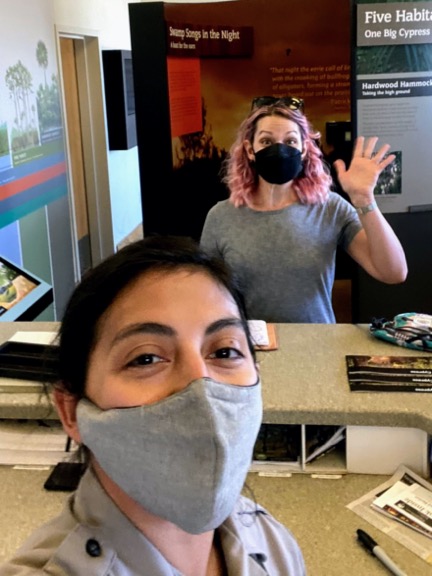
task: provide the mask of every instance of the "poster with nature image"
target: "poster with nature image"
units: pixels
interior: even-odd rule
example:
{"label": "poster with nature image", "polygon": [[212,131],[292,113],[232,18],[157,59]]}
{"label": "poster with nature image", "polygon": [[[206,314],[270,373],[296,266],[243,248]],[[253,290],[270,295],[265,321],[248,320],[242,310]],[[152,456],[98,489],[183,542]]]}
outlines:
{"label": "poster with nature image", "polygon": [[[330,162],[346,150],[335,150],[334,142],[327,138],[328,124],[350,123],[350,0],[237,0],[228,2],[163,3],[163,10],[157,10],[157,3],[130,4],[131,39],[135,74],[137,124],[143,206],[144,229],[153,232],[165,232],[188,235],[199,238],[207,211],[218,201],[226,198],[228,193],[221,179],[221,169],[241,123],[250,111],[252,99],[258,96],[295,96],[305,100],[305,112],[316,130],[321,133],[320,143]],[[166,108],[169,108],[169,137],[159,135],[166,128]],[[342,145],[349,147],[349,132],[344,129]],[[148,135],[150,125],[153,132],[150,141]],[[165,148],[169,139],[170,149]]]}
{"label": "poster with nature image", "polygon": [[[14,14],[12,5],[10,15],[0,19],[0,35],[2,48],[0,52],[0,228],[34,211],[67,193],[62,123],[56,54],[52,25],[46,15],[51,13],[51,5],[44,0],[26,4],[26,10]],[[7,7],[2,5],[3,12],[8,12]]]}
{"label": "poster with nature image", "polygon": [[[2,0],[0,24],[0,256],[20,269],[25,269],[52,288],[53,301],[37,314],[37,320],[54,320],[60,315],[74,279],[74,265],[72,253],[72,230],[68,192],[68,181],[65,157],[64,136],[53,4],[52,0]],[[7,321],[9,314],[4,312],[0,320]],[[22,306],[23,300],[13,310]]]}

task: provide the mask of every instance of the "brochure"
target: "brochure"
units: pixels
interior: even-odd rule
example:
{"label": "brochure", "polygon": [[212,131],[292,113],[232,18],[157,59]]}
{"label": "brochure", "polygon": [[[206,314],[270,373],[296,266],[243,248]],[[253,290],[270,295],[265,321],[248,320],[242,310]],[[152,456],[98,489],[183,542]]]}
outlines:
{"label": "brochure", "polygon": [[432,484],[402,464],[390,479],[356,500],[347,505],[348,508],[410,550],[428,563],[432,565]]}
{"label": "brochure", "polygon": [[7,341],[0,346],[0,378],[27,380],[40,382],[51,381],[56,377],[57,372],[56,368],[57,364],[57,346],[46,344],[34,344],[26,342]]}
{"label": "brochure", "polygon": [[259,320],[249,320],[248,323],[252,340],[256,346],[268,346],[270,342],[269,341],[269,337],[267,329],[267,325],[265,321]]}
{"label": "brochure", "polygon": [[306,445],[306,450],[307,452],[305,462],[309,463],[327,454],[331,451],[335,449],[337,445],[341,443],[346,438],[346,426],[335,427],[333,426],[308,426],[306,429],[307,438]]}
{"label": "brochure", "polygon": [[405,474],[401,479],[372,502],[372,507],[392,517],[396,520],[432,538],[432,485],[430,490],[421,485],[409,474]]}
{"label": "brochure", "polygon": [[256,350],[266,351],[277,350],[278,345],[275,327],[274,323],[267,323],[262,320],[249,320],[248,325],[253,343]]}
{"label": "brochure", "polygon": [[[319,469],[327,469],[333,474],[342,468],[338,454],[338,446],[344,452],[343,448],[346,436],[346,427],[330,425],[309,425],[305,426],[299,425],[262,423],[254,448],[253,459],[250,472],[264,472],[268,474],[280,475],[285,472],[297,472],[303,469],[305,464],[313,466],[313,462],[335,451],[335,458],[329,457]],[[304,433],[304,445],[301,441]]]}
{"label": "brochure", "polygon": [[348,380],[351,391],[421,392],[432,392],[432,356],[391,356],[347,355],[346,360]]}
{"label": "brochure", "polygon": [[56,332],[50,331],[18,331],[5,342],[0,345],[0,393],[13,393],[44,392],[43,383],[54,380],[56,374],[56,347],[54,343],[56,336]]}
{"label": "brochure", "polygon": [[299,425],[277,424],[272,424],[262,423],[255,445],[253,457],[254,461],[265,462],[297,462],[301,451],[301,429]]}
{"label": "brochure", "polygon": [[26,420],[5,419],[0,422],[0,465],[25,466],[52,466],[62,461],[73,461],[76,457],[79,446],[68,438],[59,420]]}

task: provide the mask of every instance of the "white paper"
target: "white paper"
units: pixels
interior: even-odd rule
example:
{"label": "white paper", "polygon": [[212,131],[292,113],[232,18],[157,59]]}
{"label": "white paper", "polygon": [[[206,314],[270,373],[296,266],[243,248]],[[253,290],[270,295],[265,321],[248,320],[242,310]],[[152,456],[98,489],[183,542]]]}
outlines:
{"label": "white paper", "polygon": [[58,333],[54,331],[19,331],[9,338],[9,341],[39,344],[52,344]]}
{"label": "white paper", "polygon": [[398,513],[407,519],[406,525],[410,524],[413,529],[419,529],[423,533],[427,532],[428,536],[432,538],[432,492],[424,487],[417,484],[408,485],[403,482],[398,481],[397,483],[372,502],[372,505],[385,512],[389,506],[396,514]]}
{"label": "white paper", "polygon": [[258,346],[268,346],[270,342],[269,339],[266,322],[262,320],[249,320],[248,323],[253,343]]}
{"label": "white paper", "polygon": [[372,503],[386,490],[390,489],[396,482],[403,481],[404,475],[408,475],[410,483],[414,483],[422,486],[428,490],[432,490],[432,485],[402,464],[390,479],[346,506],[348,508],[377,528],[379,529],[410,550],[428,563],[432,565],[432,539],[425,535],[403,524],[389,515],[378,511],[372,507]]}
{"label": "white paper", "polygon": [[69,450],[66,452],[67,436],[62,427],[60,422],[56,420],[42,421],[31,420],[24,422],[11,419],[0,421],[0,465],[54,465],[61,461],[69,461],[78,447],[72,440]]}

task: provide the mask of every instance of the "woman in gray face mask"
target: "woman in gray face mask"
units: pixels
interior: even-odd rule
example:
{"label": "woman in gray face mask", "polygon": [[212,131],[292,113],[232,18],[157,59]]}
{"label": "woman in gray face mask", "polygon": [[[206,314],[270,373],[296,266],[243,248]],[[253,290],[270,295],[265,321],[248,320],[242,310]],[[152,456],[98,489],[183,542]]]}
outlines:
{"label": "woman in gray face mask", "polygon": [[148,238],[125,248],[88,273],[71,297],[62,322],[59,337],[59,379],[54,388],[55,403],[66,433],[88,451],[89,465],[77,489],[60,516],[38,530],[0,572],[1,576],[47,574],[70,576],[123,575],[145,576],[180,575],[190,576],[275,574],[297,576],[305,574],[302,556],[293,536],[264,510],[240,495],[261,421],[261,389],[241,296],[224,263],[208,257],[187,239]]}
{"label": "woman in gray face mask", "polygon": [[215,205],[208,213],[201,237],[201,245],[207,250],[225,259],[236,272],[242,283],[248,314],[252,318],[281,323],[335,323],[332,301],[336,250],[339,245],[375,279],[388,283],[397,283],[405,281],[407,268],[404,252],[395,234],[379,210],[374,199],[374,188],[381,171],[394,160],[394,155],[387,155],[390,146],[384,145],[375,153],[376,138],[357,140],[349,170],[341,159],[334,164],[340,184],[353,204],[331,190],[332,181],[316,141],[320,135],[313,130],[303,112],[303,100],[296,98],[264,98],[255,99],[251,113],[241,125],[226,164],[225,182],[230,190],[230,198]]}

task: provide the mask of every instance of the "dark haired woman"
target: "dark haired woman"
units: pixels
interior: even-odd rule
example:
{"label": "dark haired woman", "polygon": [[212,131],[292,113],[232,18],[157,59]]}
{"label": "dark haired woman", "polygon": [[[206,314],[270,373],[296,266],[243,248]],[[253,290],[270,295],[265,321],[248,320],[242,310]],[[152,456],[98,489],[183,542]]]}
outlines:
{"label": "dark haired woman", "polygon": [[61,515],[35,532],[9,563],[0,568],[1,576],[47,574],[59,576],[146,576],[277,575],[303,576],[305,572],[302,555],[292,535],[263,509],[240,495],[250,463],[262,413],[260,384],[241,296],[224,264],[206,256],[192,242],[176,239],[151,238],[126,247],[88,273],[71,297],[61,326],[59,344],[59,379],[54,390],[55,403],[66,433],[89,451],[89,466],[76,491]]}

